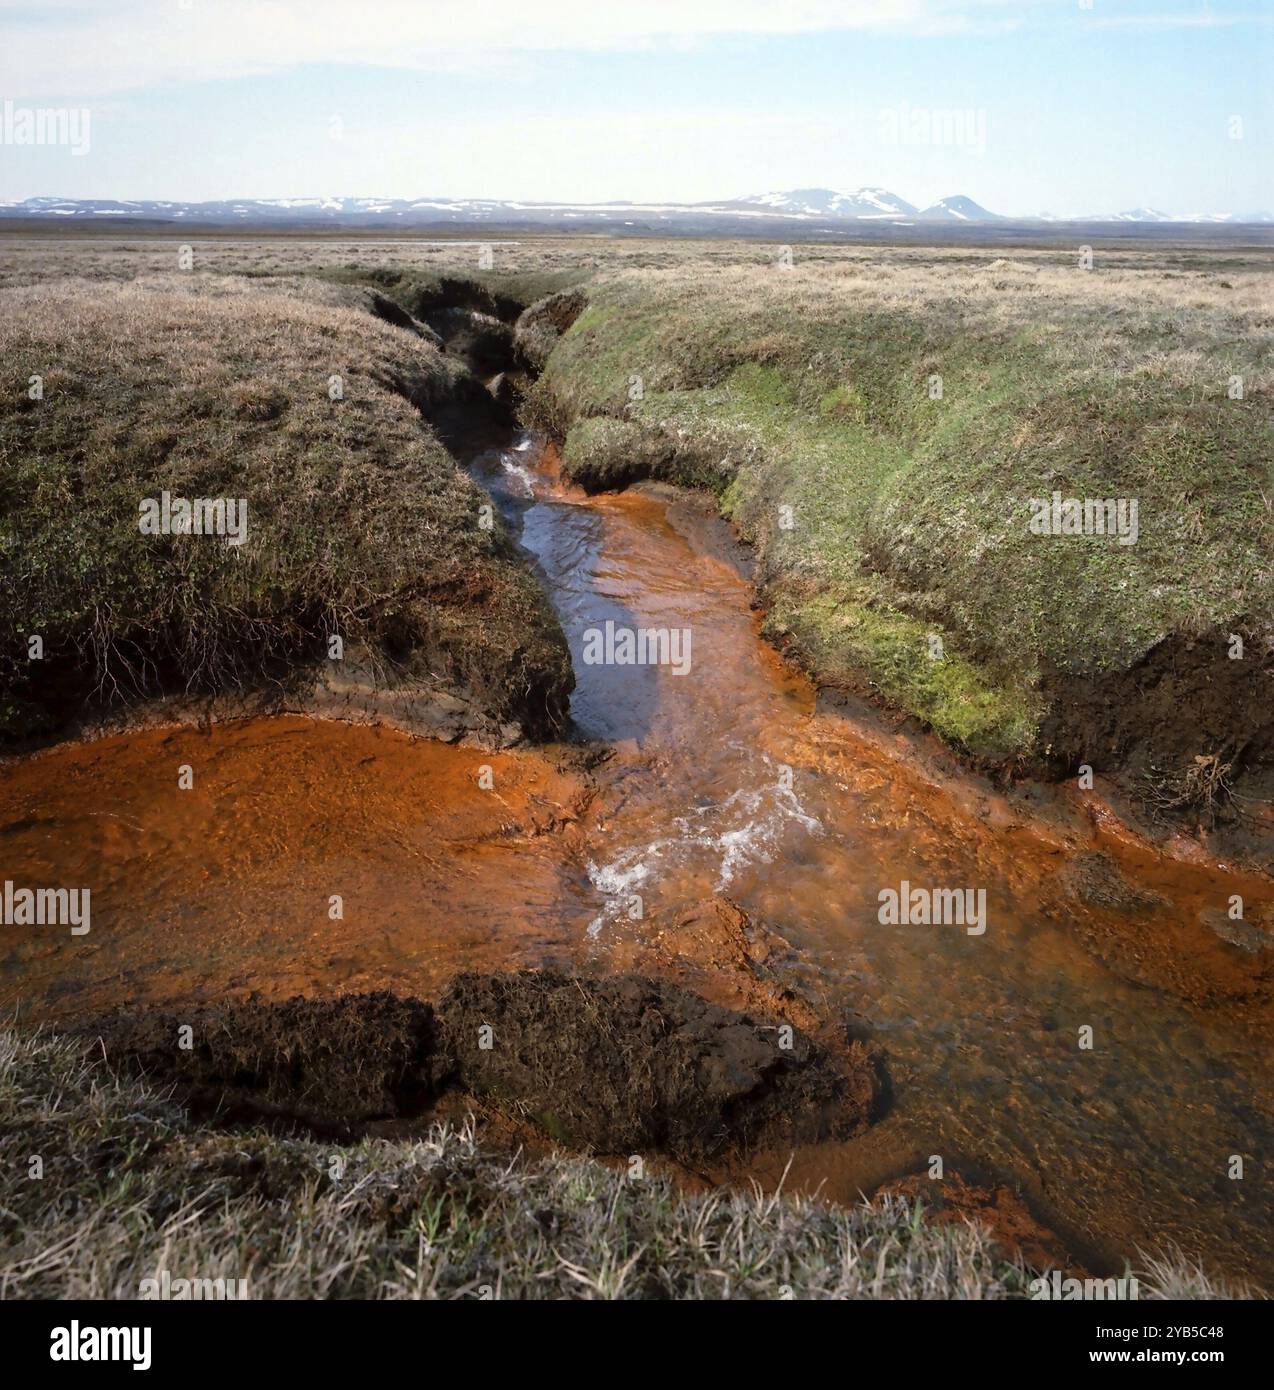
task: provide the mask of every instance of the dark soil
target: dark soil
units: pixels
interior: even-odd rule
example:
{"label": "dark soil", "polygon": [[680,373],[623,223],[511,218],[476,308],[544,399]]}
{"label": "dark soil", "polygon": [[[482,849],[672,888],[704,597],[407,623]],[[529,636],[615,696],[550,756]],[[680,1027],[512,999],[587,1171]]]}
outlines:
{"label": "dark soil", "polygon": [[[656,1152],[690,1160],[732,1149],[806,1142],[865,1129],[876,1093],[870,1064],[856,1051],[843,1062],[802,1033],[717,1006],[675,985],[635,975],[598,978],[526,972],[458,976],[436,1006],[383,992],[324,1000],[293,999],[281,1004],[244,1002],[163,1014],[116,1013],[83,1026],[115,1069],[168,1085],[196,1115],[232,1124],[261,1121],[343,1139],[355,1137],[376,1121],[419,1117],[447,1090],[476,1094],[518,1120],[530,1121],[559,1143],[605,1153]],[[179,1044],[185,1026],[192,1030],[188,1049]]]}
{"label": "dark soil", "polygon": [[438,334],[448,351],[462,358],[476,375],[486,377],[508,370],[514,363],[513,331],[497,317],[471,309],[453,306],[431,310],[427,320],[429,326]]}
{"label": "dark soil", "polygon": [[463,308],[511,324],[526,306],[525,298],[485,283],[481,279],[467,276],[445,276],[415,280],[389,270],[390,292],[418,318],[428,321],[437,312]]}
{"label": "dark soil", "polygon": [[[100,1039],[109,1065],[174,1087],[194,1115],[233,1123],[259,1120],[282,1122],[324,1135],[351,1133],[375,1119],[418,1113],[441,1082],[433,1009],[420,1001],[381,992],[320,1001],[297,998],[281,1003],[240,1003],[169,1014],[125,1013],[92,1021],[79,1030]],[[189,1050],[181,1047],[182,1028],[191,1028]]]}
{"label": "dark soil", "polygon": [[[1274,764],[1274,652],[1257,630],[1243,632],[1245,656],[1237,661],[1228,657],[1228,634],[1214,633],[1192,640],[1177,634],[1165,639],[1127,670],[1085,679],[1060,674],[1049,683],[1049,712],[1041,729],[1040,745],[1051,748],[1056,771],[1067,775],[1082,763],[1162,790],[1166,800],[1177,794],[1196,758],[1217,756],[1233,766],[1233,781],[1240,781]],[[1194,809],[1206,818],[1227,815],[1226,805],[1200,805]]]}
{"label": "dark soil", "polygon": [[[646,977],[625,975],[595,979],[527,972],[514,975],[460,975],[437,1006],[447,1047],[456,1059],[458,1077],[467,1090],[519,1108],[560,1142],[608,1153],[658,1150],[679,1157],[703,1157],[729,1147],[801,1143],[865,1127],[872,1094],[863,1095],[825,1050],[794,1029],[781,1040],[779,1028],[713,1004],[677,986]],[[489,1047],[482,1047],[483,1027],[490,1028]]]}

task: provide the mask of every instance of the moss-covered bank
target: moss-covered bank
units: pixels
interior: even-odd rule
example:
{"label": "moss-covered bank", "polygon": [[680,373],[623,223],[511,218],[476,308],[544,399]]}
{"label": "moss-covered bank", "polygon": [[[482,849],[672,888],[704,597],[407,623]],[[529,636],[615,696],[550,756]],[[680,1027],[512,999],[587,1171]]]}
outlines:
{"label": "moss-covered bank", "polygon": [[[1083,271],[1071,260],[811,249],[787,270],[759,249],[751,266],[702,263],[600,274],[588,290],[588,307],[552,351],[533,397],[537,419],[565,437],[566,471],[590,488],[615,487],[650,474],[710,488],[756,549],[767,628],[828,685],[873,694],[985,762],[1065,774],[1083,764],[1172,787],[1206,756],[1258,780],[1274,761],[1274,604],[1274,467],[1271,463],[1271,285],[1262,273],[1169,269],[1166,259]],[[1137,505],[1136,538],[1033,531],[1031,499],[1111,499]]]}

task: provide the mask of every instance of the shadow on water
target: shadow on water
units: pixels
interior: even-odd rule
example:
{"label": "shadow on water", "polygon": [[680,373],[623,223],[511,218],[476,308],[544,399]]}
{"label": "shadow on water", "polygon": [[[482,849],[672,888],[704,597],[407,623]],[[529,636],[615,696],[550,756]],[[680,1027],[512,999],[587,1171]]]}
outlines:
{"label": "shadow on water", "polygon": [[595,644],[609,622],[615,629],[636,632],[641,625],[631,607],[609,588],[604,514],[561,492],[556,495],[535,478],[527,464],[536,460],[541,446],[532,436],[518,433],[478,452],[469,463],[470,474],[491,494],[501,518],[522,548],[531,556],[565,632],[577,681],[569,707],[576,730],[589,740],[643,740],[650,731],[659,697],[660,671],[653,665],[619,665],[589,661],[590,637]]}

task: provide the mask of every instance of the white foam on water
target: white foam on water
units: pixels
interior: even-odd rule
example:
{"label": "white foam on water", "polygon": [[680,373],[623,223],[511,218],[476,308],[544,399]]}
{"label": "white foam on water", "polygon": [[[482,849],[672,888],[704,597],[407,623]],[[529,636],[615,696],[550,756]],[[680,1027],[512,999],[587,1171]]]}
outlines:
{"label": "white foam on water", "polygon": [[[649,866],[643,862],[630,863],[634,854],[647,851],[631,851],[609,865],[599,866],[590,861],[588,871],[590,879],[598,890],[611,894],[623,893],[644,882],[648,876]],[[659,853],[657,846],[650,846],[649,850]]]}
{"label": "white foam on water", "polygon": [[[756,789],[740,789],[721,803],[697,809],[675,822],[683,833],[683,841],[719,854],[718,875],[714,891],[724,891],[741,871],[752,865],[772,862],[785,832],[795,825],[811,835],[821,833],[823,827],[817,818],[808,814],[794,791],[775,782]],[[731,812],[741,812],[742,823],[718,828],[719,821],[734,819]]]}
{"label": "white foam on water", "polygon": [[507,451],[501,451],[499,455],[501,466],[505,473],[517,479],[522,486],[525,496],[530,497],[534,496],[534,478],[531,472],[524,464],[520,463]]}
{"label": "white foam on water", "polygon": [[645,882],[650,872],[649,866],[641,856],[651,854],[657,857],[661,852],[658,844],[628,851],[609,864],[600,866],[590,859],[587,869],[589,878],[595,888],[607,898],[603,911],[594,918],[587,929],[589,939],[597,939],[603,925],[628,911],[631,891]]}
{"label": "white foam on water", "polygon": [[785,834],[795,827],[810,835],[822,834],[822,823],[806,811],[795,791],[774,780],[756,788],[740,788],[722,801],[695,808],[672,822],[678,834],[621,852],[607,864],[588,863],[590,882],[609,898],[602,912],[589,925],[588,936],[595,939],[603,927],[628,911],[627,897],[650,878],[653,859],[675,866],[698,857],[715,858],[716,880],[714,891],[723,892],[741,872],[754,865],[773,862]]}

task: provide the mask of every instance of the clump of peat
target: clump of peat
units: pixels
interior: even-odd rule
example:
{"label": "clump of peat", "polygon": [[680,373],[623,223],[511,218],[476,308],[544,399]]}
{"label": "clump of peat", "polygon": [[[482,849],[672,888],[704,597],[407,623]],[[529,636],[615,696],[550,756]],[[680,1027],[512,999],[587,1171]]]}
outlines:
{"label": "clump of peat", "polygon": [[376,1120],[416,1118],[449,1089],[468,1092],[572,1147],[617,1154],[639,1149],[690,1159],[756,1145],[805,1142],[866,1128],[875,1096],[874,1070],[861,1046],[839,1057],[781,1021],[765,1022],[715,1005],[671,983],[634,975],[597,978],[525,972],[459,975],[435,1006],[382,992],[334,999],[236,1003],[171,1014],[120,1013],[83,1025],[116,1069],[170,1085],[193,1112],[231,1122],[258,1119],[319,1134],[354,1136]]}
{"label": "clump of peat", "polygon": [[560,1142],[605,1152],[654,1149],[680,1156],[703,1156],[734,1146],[804,1142],[865,1127],[874,1095],[873,1076],[865,1055],[855,1052],[842,1069],[825,1049],[788,1024],[758,1022],[664,981],[633,975],[589,979],[551,973],[458,976],[437,1006],[447,1046],[455,1059],[457,1076],[465,1089],[517,1108]]}
{"label": "clump of peat", "polygon": [[379,992],[327,1000],[296,998],[284,1002],[228,1004],[179,1014],[125,1012],[89,1023],[81,1030],[99,1037],[108,1063],[126,1072],[173,1084],[191,1113],[232,1123],[247,1120],[273,1121],[323,1134],[352,1132],[374,1119],[417,1113],[434,1094],[441,1080],[433,1008],[418,1000]]}

